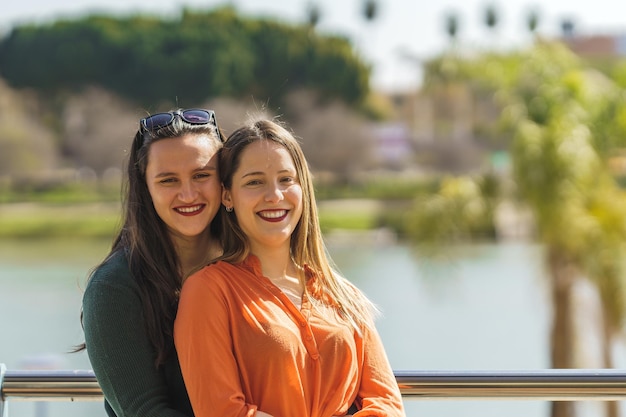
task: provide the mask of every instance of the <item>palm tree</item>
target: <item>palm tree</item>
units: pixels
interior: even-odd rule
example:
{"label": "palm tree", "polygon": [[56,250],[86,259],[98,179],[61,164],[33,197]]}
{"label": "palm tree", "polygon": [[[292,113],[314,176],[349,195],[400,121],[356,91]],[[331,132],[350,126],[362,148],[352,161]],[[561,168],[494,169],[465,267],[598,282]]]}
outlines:
{"label": "palm tree", "polygon": [[529,11],[526,17],[526,25],[528,30],[530,34],[534,37],[538,28],[540,20],[540,16],[538,10],[534,8],[530,10]]}
{"label": "palm tree", "polygon": [[[604,323],[599,325],[604,327],[604,355],[601,359],[605,367],[612,368],[610,349],[613,339],[623,325],[625,304],[621,296],[623,289],[622,251],[626,235],[626,218],[623,211],[615,208],[616,201],[624,201],[624,195],[608,172],[601,151],[597,145],[607,125],[616,126],[614,111],[625,108],[620,90],[597,73],[584,68],[565,47],[554,45],[543,45],[535,48],[532,54],[522,61],[512,92],[515,97],[509,104],[525,110],[515,119],[513,156],[514,174],[520,197],[530,208],[537,223],[538,237],[546,249],[546,259],[550,277],[554,317],[551,336],[551,359],[553,368],[573,368],[586,367],[577,354],[581,342],[586,337],[576,331],[576,306],[572,303],[579,284],[587,279],[595,284],[602,300]],[[566,402],[554,402],[552,408],[552,417],[572,417],[575,404]],[[609,401],[608,408],[610,416],[617,416],[617,404]]]}
{"label": "palm tree", "polygon": [[484,19],[484,23],[490,32],[495,32],[499,22],[499,14],[494,4],[489,4],[491,5],[486,6],[485,10]]}
{"label": "palm tree", "polygon": [[373,21],[377,18],[378,14],[378,4],[376,0],[365,0],[363,4],[363,14],[365,18],[368,22],[372,22]]}
{"label": "palm tree", "polygon": [[497,30],[499,26],[500,22],[500,15],[498,10],[494,4],[487,4],[484,9],[482,18],[483,23],[487,30],[489,38],[489,44],[493,48],[498,45],[498,41]]}
{"label": "palm tree", "polygon": [[[607,170],[606,158],[612,150],[626,146],[626,127],[622,125],[620,115],[626,112],[624,91],[596,71],[585,68],[578,58],[561,44],[537,44],[529,51],[502,56],[491,54],[466,62],[456,57],[456,80],[465,77],[468,88],[498,97],[503,108],[500,125],[504,127],[503,134],[512,136],[511,158],[516,189],[515,198],[530,209],[535,219],[537,238],[545,250],[553,307],[553,317],[551,333],[551,367],[556,368],[596,367],[581,359],[581,346],[589,335],[581,333],[577,324],[581,308],[573,303],[582,285],[589,282],[596,288],[601,300],[601,323],[597,323],[604,355],[596,360],[604,367],[612,368],[611,345],[616,336],[621,334],[626,316],[626,283],[623,259],[626,240],[626,195]],[[552,417],[572,417],[576,406],[573,402],[554,402],[552,406]],[[608,416],[618,416],[618,402],[606,402]],[[466,225],[453,225],[453,231],[443,231],[452,236],[458,236],[458,230],[467,230]],[[446,219],[440,218],[439,223],[450,224]],[[454,221],[463,221],[462,216],[455,216]],[[437,83],[438,77],[428,77]]]}
{"label": "palm tree", "polygon": [[563,37],[568,38],[573,36],[575,31],[575,25],[572,19],[567,18],[562,20],[561,25],[561,29]]}
{"label": "palm tree", "polygon": [[378,17],[379,13],[379,6],[377,0],[363,0],[362,16],[365,20],[366,24],[370,27],[362,32],[359,41],[360,45],[359,49],[364,50],[369,49],[373,55],[377,49],[377,34],[373,26],[374,23]]}
{"label": "palm tree", "polygon": [[308,7],[307,8],[307,20],[310,27],[310,28],[314,29],[317,25],[319,22],[321,15],[320,9],[317,3],[309,3]]}
{"label": "palm tree", "polygon": [[445,30],[447,35],[450,40],[451,44],[456,44],[459,28],[459,20],[457,12],[450,12],[445,15]]}

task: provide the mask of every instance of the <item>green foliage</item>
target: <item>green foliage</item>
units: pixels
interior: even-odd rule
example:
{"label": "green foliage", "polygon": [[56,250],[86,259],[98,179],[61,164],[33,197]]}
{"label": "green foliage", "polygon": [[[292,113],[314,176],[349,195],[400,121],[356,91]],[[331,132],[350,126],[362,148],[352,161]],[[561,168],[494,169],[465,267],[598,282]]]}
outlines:
{"label": "green foliage", "polygon": [[[588,208],[595,192],[614,182],[606,167],[607,156],[623,146],[626,139],[626,103],[623,90],[601,73],[588,67],[568,49],[559,43],[539,43],[531,49],[502,54],[487,53],[469,57],[446,54],[428,63],[426,67],[425,85],[432,91],[454,84],[467,86],[476,97],[493,96],[502,110],[498,123],[502,139],[513,138],[511,150],[515,189],[523,202],[531,207],[543,242],[566,250],[578,259],[585,257],[585,251],[589,249],[590,234],[597,221]],[[470,230],[454,223],[434,226],[426,221],[422,225],[426,230],[419,233],[427,234],[430,227],[432,234],[442,234],[445,227],[450,232],[456,230]],[[444,212],[455,209],[441,200],[428,203]],[[618,188],[612,188],[615,198],[619,198]],[[453,221],[461,221],[462,215]]]}
{"label": "green foliage", "polygon": [[626,88],[626,59],[622,58],[612,64],[606,71],[613,80],[622,88]]}
{"label": "green foliage", "polygon": [[476,239],[491,239],[495,238],[494,217],[494,211],[495,197],[498,193],[494,177],[474,179],[467,177],[451,178],[444,179],[438,192],[434,194],[415,199],[413,207],[406,218],[409,236],[416,242],[424,244],[445,244],[453,242],[461,242]]}
{"label": "green foliage", "polygon": [[340,212],[322,211],[320,214],[320,226],[323,232],[325,233],[335,229],[350,230],[370,230],[376,227],[376,216],[371,213],[350,213]]}
{"label": "green foliage", "polygon": [[[529,207],[535,220],[539,237],[549,253],[557,253],[571,262],[571,266],[597,283],[609,319],[608,328],[615,330],[621,328],[626,310],[623,254],[626,241],[626,195],[612,176],[607,166],[608,157],[624,146],[626,138],[626,105],[624,89],[600,72],[586,66],[562,44],[538,44],[527,51],[503,56],[489,55],[470,60],[448,57],[432,64],[447,67],[444,82],[466,80],[477,91],[490,91],[497,97],[502,108],[501,124],[513,137],[512,155],[513,175],[517,197]],[[462,219],[463,198],[457,197],[450,204],[435,200],[429,213],[441,212],[454,219],[435,226],[428,219],[417,224],[420,232],[441,233],[462,228],[455,223]],[[443,81],[432,76],[430,80]]]}
{"label": "green foliage", "polygon": [[95,15],[75,20],[62,20],[46,25],[26,25],[16,27],[0,41],[0,75],[15,87],[32,87],[44,91],[59,91],[97,85],[139,103],[150,106],[161,101],[178,101],[189,107],[215,97],[240,97],[248,95],[279,105],[286,92],[303,87],[313,87],[333,97],[338,97],[353,105],[361,102],[368,93],[369,69],[354,52],[349,41],[340,37],[318,35],[306,26],[293,26],[266,19],[241,18],[231,7],[222,7],[211,11],[199,12],[184,10],[179,18],[169,20],[139,15],[121,18],[102,15]]}

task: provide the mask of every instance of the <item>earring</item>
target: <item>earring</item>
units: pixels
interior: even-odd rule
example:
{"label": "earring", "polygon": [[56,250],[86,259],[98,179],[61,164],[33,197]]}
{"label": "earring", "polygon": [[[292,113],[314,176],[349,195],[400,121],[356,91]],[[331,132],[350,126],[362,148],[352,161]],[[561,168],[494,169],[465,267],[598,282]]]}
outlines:
{"label": "earring", "polygon": [[231,212],[233,211],[233,207],[226,206],[225,208],[227,212]]}

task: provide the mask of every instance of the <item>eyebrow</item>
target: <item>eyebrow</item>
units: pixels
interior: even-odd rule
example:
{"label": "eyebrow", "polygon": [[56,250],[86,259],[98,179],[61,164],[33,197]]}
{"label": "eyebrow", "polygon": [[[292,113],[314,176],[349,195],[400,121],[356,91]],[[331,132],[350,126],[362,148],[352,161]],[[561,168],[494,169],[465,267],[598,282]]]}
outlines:
{"label": "eyebrow", "polygon": [[[197,168],[192,171],[192,172],[207,171],[217,171],[217,167],[216,166],[207,164],[203,167]],[[162,172],[155,175],[155,178],[159,178],[173,176],[179,175],[177,173],[173,172]]]}
{"label": "eyebrow", "polygon": [[251,176],[263,175],[266,173],[259,171],[255,171],[253,172],[249,172],[242,175],[241,178],[245,178]]}
{"label": "eyebrow", "polygon": [[[243,174],[241,177],[244,178],[250,176],[261,175],[265,175],[268,173],[264,171],[251,171],[253,172],[248,172]],[[293,171],[291,168],[286,168],[278,171],[277,172],[278,174],[287,173],[297,173],[294,167]]]}

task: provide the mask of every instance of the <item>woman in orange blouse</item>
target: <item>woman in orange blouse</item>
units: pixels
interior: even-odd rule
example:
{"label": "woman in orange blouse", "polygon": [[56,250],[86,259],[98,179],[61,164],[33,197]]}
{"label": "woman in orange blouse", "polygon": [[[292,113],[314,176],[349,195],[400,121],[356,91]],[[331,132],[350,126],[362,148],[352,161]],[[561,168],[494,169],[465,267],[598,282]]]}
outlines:
{"label": "woman in orange blouse", "polygon": [[300,146],[290,132],[274,121],[260,120],[233,132],[220,152],[219,167],[223,185],[222,202],[225,208],[224,254],[219,260],[188,278],[183,286],[175,326],[175,341],[184,379],[196,417],[290,417],[329,417],[346,415],[352,403],[358,406],[354,416],[401,417],[405,415],[400,392],[374,323],[375,308],[365,295],[336,271],[326,254],[319,225],[311,175]]}

